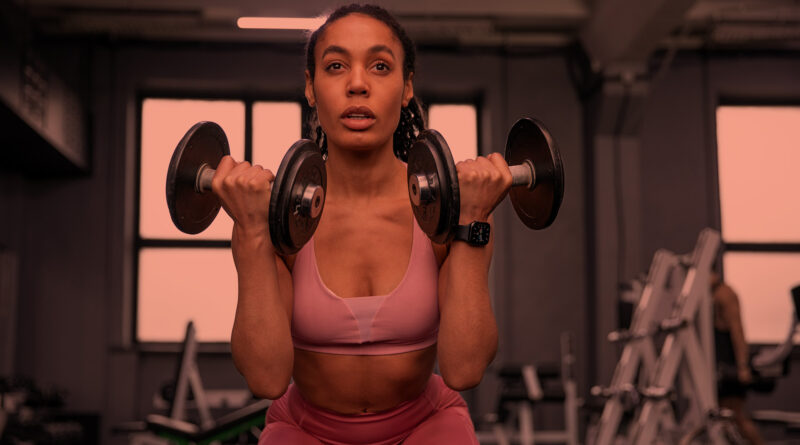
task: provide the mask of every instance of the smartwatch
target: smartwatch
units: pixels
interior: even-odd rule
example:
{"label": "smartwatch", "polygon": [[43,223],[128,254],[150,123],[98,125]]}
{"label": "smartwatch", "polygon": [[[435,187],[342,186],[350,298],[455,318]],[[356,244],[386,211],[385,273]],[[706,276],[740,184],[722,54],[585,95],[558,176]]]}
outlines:
{"label": "smartwatch", "polygon": [[455,240],[459,240],[467,242],[469,245],[479,247],[484,246],[489,242],[491,225],[488,222],[474,221],[466,225],[457,225],[454,230]]}

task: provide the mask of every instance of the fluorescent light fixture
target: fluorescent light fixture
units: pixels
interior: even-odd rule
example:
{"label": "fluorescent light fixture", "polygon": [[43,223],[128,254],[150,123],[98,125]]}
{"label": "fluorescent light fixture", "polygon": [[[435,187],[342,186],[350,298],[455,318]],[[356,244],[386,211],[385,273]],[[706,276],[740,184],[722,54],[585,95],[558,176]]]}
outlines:
{"label": "fluorescent light fixture", "polygon": [[324,23],[325,17],[306,18],[290,17],[240,17],[237,21],[237,26],[241,29],[285,29],[308,30],[316,29]]}

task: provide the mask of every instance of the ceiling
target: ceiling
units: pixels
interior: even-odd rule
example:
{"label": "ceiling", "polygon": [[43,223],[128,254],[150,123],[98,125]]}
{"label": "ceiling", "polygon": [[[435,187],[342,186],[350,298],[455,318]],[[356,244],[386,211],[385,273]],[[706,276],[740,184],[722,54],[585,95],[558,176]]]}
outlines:
{"label": "ceiling", "polygon": [[[395,13],[418,44],[462,47],[541,48],[563,47],[579,40],[594,60],[602,65],[640,63],[656,49],[777,49],[800,50],[800,0],[463,0],[453,1],[407,0],[373,0]],[[300,42],[304,37],[301,31],[239,30],[234,22],[241,16],[317,16],[339,3],[322,0],[93,0],[12,0],[20,6],[42,32],[52,36],[95,35],[109,38],[157,41]]]}

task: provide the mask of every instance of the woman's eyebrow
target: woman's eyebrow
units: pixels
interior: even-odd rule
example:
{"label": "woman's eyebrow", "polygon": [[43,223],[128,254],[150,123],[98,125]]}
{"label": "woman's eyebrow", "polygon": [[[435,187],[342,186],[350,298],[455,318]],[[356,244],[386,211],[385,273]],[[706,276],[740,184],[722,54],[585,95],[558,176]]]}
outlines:
{"label": "woman's eyebrow", "polygon": [[336,53],[344,55],[349,55],[349,51],[348,51],[344,48],[340,46],[334,45],[333,45],[326,47],[322,54],[320,58],[324,58],[327,54],[332,53]]}
{"label": "woman's eyebrow", "polygon": [[[351,53],[346,49],[337,45],[331,45],[326,47],[321,56],[323,59],[327,54],[334,53],[341,54],[347,56]],[[395,58],[394,54],[390,47],[382,44],[378,44],[371,47],[366,51],[370,54],[373,54],[381,52],[385,52],[389,54],[393,59]]]}
{"label": "woman's eyebrow", "polygon": [[390,47],[389,47],[385,45],[379,44],[373,46],[369,48],[368,53],[372,54],[381,52],[385,52],[388,53],[394,60],[394,54]]}

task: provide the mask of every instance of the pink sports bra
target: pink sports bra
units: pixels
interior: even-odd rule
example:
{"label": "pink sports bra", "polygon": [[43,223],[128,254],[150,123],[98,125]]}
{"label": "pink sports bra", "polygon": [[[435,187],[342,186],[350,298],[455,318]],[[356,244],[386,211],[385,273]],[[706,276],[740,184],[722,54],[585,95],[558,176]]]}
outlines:
{"label": "pink sports bra", "polygon": [[292,325],[292,334],[295,347],[316,352],[353,355],[385,355],[402,353],[426,348],[437,341],[439,319],[438,296],[438,264],[432,247],[427,237],[414,220],[411,254],[405,276],[394,290],[387,295],[341,298],[334,293],[324,284],[317,267],[313,237],[298,253],[292,270],[294,299]]}

